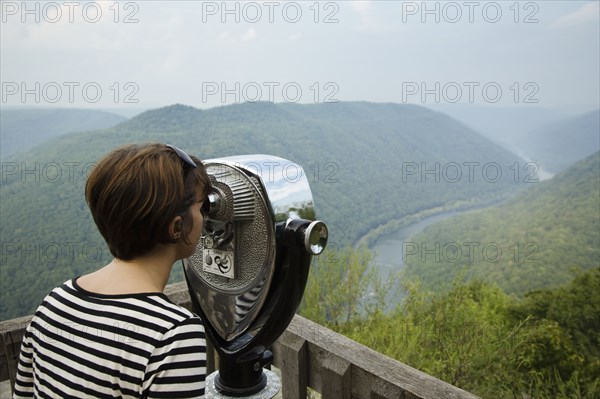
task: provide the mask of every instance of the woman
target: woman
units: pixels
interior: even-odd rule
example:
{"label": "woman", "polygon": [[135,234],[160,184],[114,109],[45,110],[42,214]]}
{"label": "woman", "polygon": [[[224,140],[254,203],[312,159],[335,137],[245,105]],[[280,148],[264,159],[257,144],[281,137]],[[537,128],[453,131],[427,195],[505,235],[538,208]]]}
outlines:
{"label": "woman", "polygon": [[90,274],[68,281],[51,292],[36,311],[23,339],[15,386],[14,398],[29,397],[133,397],[156,398],[166,397],[187,398],[204,396],[206,352],[204,329],[200,319],[187,310],[171,302],[162,292],[168,280],[173,263],[193,254],[203,228],[203,204],[210,188],[210,181],[200,160],[189,156],[178,148],[163,144],[128,145],[115,150],[102,159],[89,176],[85,190],[86,199],[94,220],[114,258],[108,265]]}

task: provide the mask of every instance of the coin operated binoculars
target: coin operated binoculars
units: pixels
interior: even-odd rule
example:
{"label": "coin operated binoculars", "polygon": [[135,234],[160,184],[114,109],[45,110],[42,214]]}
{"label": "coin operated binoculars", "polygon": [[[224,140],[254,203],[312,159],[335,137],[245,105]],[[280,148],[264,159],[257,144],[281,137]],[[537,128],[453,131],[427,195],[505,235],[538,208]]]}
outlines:
{"label": "coin operated binoculars", "polygon": [[219,354],[219,369],[206,378],[206,397],[222,398],[236,397],[272,398],[280,388],[279,378],[273,373],[263,368],[272,362],[273,354],[268,349],[289,325],[301,301],[307,280],[312,256],[322,253],[327,243],[328,231],[324,223],[316,220],[312,195],[306,176],[299,165],[281,158],[265,155],[249,155],[206,160],[204,164],[214,186],[208,197],[209,205],[202,237],[193,256],[184,260],[184,270],[193,306],[204,322],[207,336]]}

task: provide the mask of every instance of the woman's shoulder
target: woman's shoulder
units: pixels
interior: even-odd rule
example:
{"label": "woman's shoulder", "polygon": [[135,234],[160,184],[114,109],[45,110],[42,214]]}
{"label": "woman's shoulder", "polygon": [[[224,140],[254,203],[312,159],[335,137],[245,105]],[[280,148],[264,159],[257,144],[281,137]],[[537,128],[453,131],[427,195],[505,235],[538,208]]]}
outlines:
{"label": "woman's shoulder", "polygon": [[188,320],[195,321],[200,321],[199,317],[184,307],[175,303],[174,303],[165,293],[158,294],[148,295],[147,300],[155,306],[157,306],[164,310],[164,312],[168,314],[173,318],[178,320],[181,322]]}
{"label": "woman's shoulder", "polygon": [[124,317],[130,317],[132,321],[137,319],[149,321],[154,324],[162,330],[167,330],[181,324],[202,324],[200,318],[187,309],[173,302],[166,294],[159,292],[124,294],[109,295],[90,292],[80,287],[77,283],[77,278],[67,280],[67,281],[54,289],[50,295],[62,297],[91,313],[97,314],[102,313],[118,313]]}

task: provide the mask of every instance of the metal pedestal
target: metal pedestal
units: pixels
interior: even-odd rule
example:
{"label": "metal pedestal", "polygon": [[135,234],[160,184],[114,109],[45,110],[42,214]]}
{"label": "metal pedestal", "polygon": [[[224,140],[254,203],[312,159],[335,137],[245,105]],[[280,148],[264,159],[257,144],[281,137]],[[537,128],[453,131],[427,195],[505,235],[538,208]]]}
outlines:
{"label": "metal pedestal", "polygon": [[273,372],[267,369],[262,369],[267,379],[267,384],[262,390],[252,395],[241,397],[227,396],[220,393],[216,389],[214,381],[219,372],[216,371],[207,376],[206,382],[205,397],[208,399],[241,399],[239,398],[248,399],[271,399],[278,393],[281,388],[281,382],[279,377]]}

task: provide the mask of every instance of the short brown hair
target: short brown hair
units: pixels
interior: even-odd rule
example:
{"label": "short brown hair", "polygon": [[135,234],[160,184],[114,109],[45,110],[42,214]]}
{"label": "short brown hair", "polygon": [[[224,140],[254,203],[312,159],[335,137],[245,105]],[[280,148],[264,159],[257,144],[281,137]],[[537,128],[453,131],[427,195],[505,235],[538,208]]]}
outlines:
{"label": "short brown hair", "polygon": [[193,224],[188,208],[199,199],[206,199],[210,188],[210,181],[202,162],[195,157],[191,157],[196,164],[196,169],[184,162],[173,149],[164,144],[153,143],[141,145],[128,145],[114,150],[104,157],[93,169],[86,183],[85,196],[94,220],[100,232],[106,241],[112,255],[119,259],[130,260],[147,254],[158,244],[178,242],[169,235],[168,225],[178,214],[183,218],[182,235],[186,243]]}

